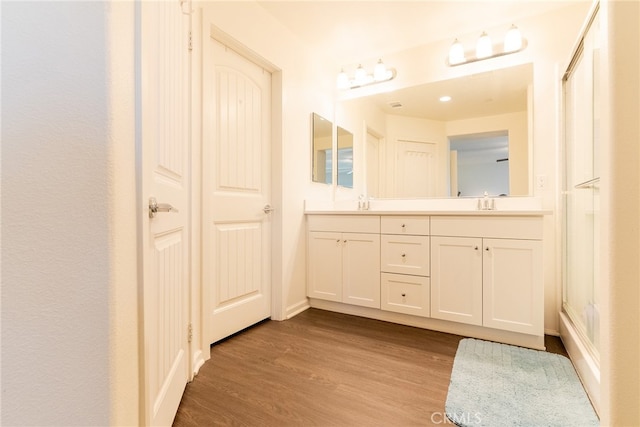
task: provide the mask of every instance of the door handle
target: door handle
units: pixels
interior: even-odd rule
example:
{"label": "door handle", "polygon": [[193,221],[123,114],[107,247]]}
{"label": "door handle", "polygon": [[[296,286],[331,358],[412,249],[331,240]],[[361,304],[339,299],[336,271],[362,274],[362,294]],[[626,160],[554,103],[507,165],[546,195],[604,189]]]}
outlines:
{"label": "door handle", "polygon": [[163,204],[165,203],[158,204],[155,197],[149,197],[149,217],[154,218],[156,213],[161,212],[170,212],[179,213],[178,209],[175,208],[169,204]]}
{"label": "door handle", "polygon": [[264,206],[263,211],[266,215],[267,214],[275,210],[270,204],[268,204]]}

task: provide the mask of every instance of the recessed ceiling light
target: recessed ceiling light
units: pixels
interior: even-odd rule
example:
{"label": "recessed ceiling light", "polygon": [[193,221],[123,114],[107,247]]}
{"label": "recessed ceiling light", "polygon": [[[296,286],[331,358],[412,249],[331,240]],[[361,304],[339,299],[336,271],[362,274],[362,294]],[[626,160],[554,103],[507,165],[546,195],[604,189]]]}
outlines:
{"label": "recessed ceiling light", "polygon": [[447,102],[451,100],[452,98],[449,96],[443,96],[438,99],[442,102]]}

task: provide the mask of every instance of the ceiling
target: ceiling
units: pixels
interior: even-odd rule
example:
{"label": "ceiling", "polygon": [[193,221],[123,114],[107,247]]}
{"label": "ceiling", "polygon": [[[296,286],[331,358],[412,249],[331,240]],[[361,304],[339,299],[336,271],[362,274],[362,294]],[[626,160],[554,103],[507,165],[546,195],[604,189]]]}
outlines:
{"label": "ceiling", "polygon": [[[459,0],[370,1],[300,0],[277,1],[257,0],[260,5],[320,56],[333,59],[337,65],[351,64],[443,40],[453,41],[455,37],[510,23],[565,7],[577,2],[584,3],[591,0],[503,0],[499,1]],[[501,114],[507,111],[522,111],[526,109],[526,88],[531,79],[523,79],[522,71],[512,75],[496,72],[468,77],[464,80],[445,81],[377,95],[369,100],[389,114],[428,118],[445,121],[485,115]],[[442,95],[450,95],[453,100],[445,105],[437,100]],[[400,101],[402,108],[391,108],[389,102]]]}
{"label": "ceiling", "polygon": [[339,65],[356,63],[361,60],[381,57],[407,49],[442,40],[453,40],[456,36],[484,30],[561,8],[577,2],[585,3],[590,0],[512,0],[490,1],[469,0],[465,1],[453,0],[374,1],[294,0],[282,1],[256,0],[265,10],[313,49],[333,58]]}

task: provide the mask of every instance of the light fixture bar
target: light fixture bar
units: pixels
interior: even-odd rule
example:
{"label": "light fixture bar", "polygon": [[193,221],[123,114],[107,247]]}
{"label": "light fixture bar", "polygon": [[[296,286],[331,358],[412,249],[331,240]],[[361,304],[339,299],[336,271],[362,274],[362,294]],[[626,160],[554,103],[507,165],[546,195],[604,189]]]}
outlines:
{"label": "light fixture bar", "polygon": [[379,60],[372,73],[367,73],[365,69],[360,64],[356,70],[355,73],[351,78],[343,69],[338,75],[337,80],[338,89],[344,90],[349,89],[354,89],[388,81],[389,81],[395,78],[397,74],[395,68],[387,68],[381,60]]}
{"label": "light fixture bar", "polygon": [[506,33],[504,43],[493,44],[487,33],[483,32],[476,43],[476,47],[474,51],[465,51],[461,43],[456,39],[450,48],[448,56],[445,62],[448,66],[452,67],[498,57],[522,51],[527,47],[527,40],[521,36],[519,29],[513,24]]}

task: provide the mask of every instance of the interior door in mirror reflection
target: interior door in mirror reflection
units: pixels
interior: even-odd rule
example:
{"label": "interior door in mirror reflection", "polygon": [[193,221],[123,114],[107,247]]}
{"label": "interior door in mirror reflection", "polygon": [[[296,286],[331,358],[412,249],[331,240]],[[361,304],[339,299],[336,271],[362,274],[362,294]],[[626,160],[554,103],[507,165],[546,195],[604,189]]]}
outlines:
{"label": "interior door in mirror reflection", "polygon": [[312,113],[312,181],[321,183],[332,184],[333,180],[332,159],[332,150],[333,146],[332,129],[333,125],[332,122],[315,113]]}
{"label": "interior door in mirror reflection", "polygon": [[337,185],[344,187],[353,188],[353,134],[350,132],[340,127],[337,127]]}
{"label": "interior door in mirror reflection", "polygon": [[438,166],[436,161],[437,149],[437,145],[434,143],[398,140],[398,176],[396,194],[400,197],[406,197],[410,198],[419,197],[432,197],[436,196],[436,189],[438,173]]}

